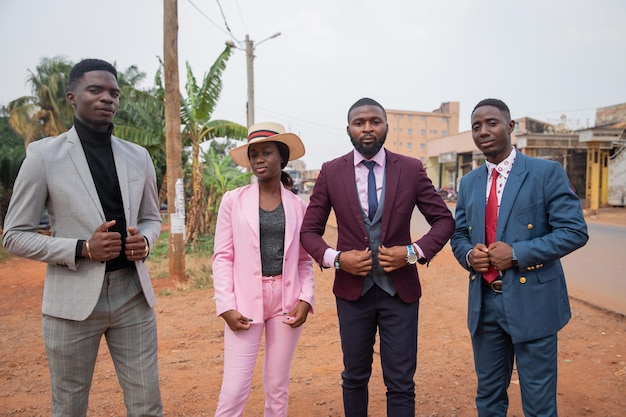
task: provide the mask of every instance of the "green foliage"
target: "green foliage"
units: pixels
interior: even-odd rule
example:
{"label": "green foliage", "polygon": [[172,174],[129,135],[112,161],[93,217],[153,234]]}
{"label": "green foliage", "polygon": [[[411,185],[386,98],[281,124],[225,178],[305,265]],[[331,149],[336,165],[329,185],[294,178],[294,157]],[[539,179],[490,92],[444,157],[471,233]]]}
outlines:
{"label": "green foliage", "polygon": [[6,107],[0,108],[0,190],[5,191],[11,189],[21,163],[25,156],[25,150],[23,141],[10,127],[6,113]]}
{"label": "green foliage", "polygon": [[163,259],[161,258],[167,257],[169,248],[169,231],[162,231],[158,239],[150,249],[150,258],[159,259]]}
{"label": "green foliage", "polygon": [[185,253],[196,256],[205,256],[209,257],[212,256],[213,250],[214,236],[206,234],[198,237],[194,246],[192,247],[186,245]]}
{"label": "green foliage", "polygon": [[13,129],[23,140],[25,145],[35,140],[48,136],[56,136],[65,131],[73,124],[73,109],[66,99],[70,71],[74,64],[63,57],[54,57],[52,58],[42,58],[35,71],[27,70],[30,74],[28,81],[31,87],[32,95],[18,98],[10,102],[8,106],[10,124]]}
{"label": "green foliage", "polygon": [[161,79],[161,67],[155,77],[156,86],[153,90],[143,91],[129,85],[121,87],[122,96],[115,122],[115,135],[145,147],[149,152],[154,163],[157,177],[157,185],[160,189],[166,174],[166,144],[165,121],[164,92]]}
{"label": "green foliage", "polygon": [[[197,244],[192,248],[186,246],[186,269],[185,273],[189,281],[177,285],[177,290],[185,290],[196,289],[201,290],[213,287],[211,279],[212,271],[210,261],[212,255],[213,237],[204,235],[199,238]],[[147,264],[151,276],[153,280],[166,279],[169,277],[168,263],[168,253],[170,234],[168,231],[163,231],[151,249],[150,256]],[[174,291],[170,289],[163,289],[158,291],[160,295],[167,296],[174,294]]]}
{"label": "green foliage", "polygon": [[[198,247],[193,249],[192,253],[210,252],[218,207],[224,192],[249,182],[250,173],[242,172],[229,158],[227,152],[234,144],[233,140],[241,140],[247,138],[247,127],[228,120],[211,119],[220,97],[222,89],[222,76],[232,52],[231,47],[226,47],[206,74],[200,79],[196,79],[190,66],[187,62],[187,80],[184,91],[188,97],[181,96],[181,123],[183,127],[183,144],[188,147],[183,149],[182,160],[188,197],[187,220],[187,237],[192,236],[191,248],[197,240]],[[66,130],[73,124],[73,110],[66,99],[70,71],[74,63],[63,57],[44,58],[33,72],[29,70],[32,95],[18,98],[10,102],[5,114],[0,115],[0,221],[4,212],[2,202],[8,201],[15,176],[24,157],[24,145],[43,137],[57,135]],[[146,75],[135,66],[131,66],[125,71],[118,71],[118,83],[121,89],[120,107],[115,120],[115,135],[143,146],[148,149],[156,168],[158,184],[164,198],[166,171],[166,146],[163,76],[162,61],[154,79],[154,87],[142,90],[137,87]],[[152,252],[151,258],[166,258],[168,251],[168,234],[164,233]],[[201,161],[200,142],[211,141],[210,149]]]}
{"label": "green foliage", "polygon": [[206,189],[203,182],[203,169],[200,152],[200,143],[217,138],[243,139],[247,137],[247,127],[227,120],[210,120],[220,97],[222,86],[222,76],[232,52],[230,47],[226,47],[199,84],[188,62],[187,65],[187,80],[185,90],[188,96],[181,101],[181,119],[184,126],[183,131],[184,142],[191,144],[191,163],[190,180],[185,182],[192,188],[186,212],[186,242],[193,247],[200,236],[211,233],[211,222],[206,218],[207,208],[207,194],[210,198],[211,190]]}
{"label": "green foliage", "polygon": [[0,225],[2,225],[12,191],[13,184],[17,175],[20,166],[25,156],[25,150],[23,141],[9,126],[6,108],[2,107],[0,110]]}
{"label": "green foliage", "polygon": [[225,192],[249,183],[252,173],[248,172],[243,172],[232,160],[226,153],[226,147],[219,151],[220,145],[210,147],[208,151],[204,154],[205,164],[205,168],[203,174],[203,183],[207,190],[207,206],[205,215],[207,220],[207,232],[210,236],[214,234],[218,211],[222,196]]}

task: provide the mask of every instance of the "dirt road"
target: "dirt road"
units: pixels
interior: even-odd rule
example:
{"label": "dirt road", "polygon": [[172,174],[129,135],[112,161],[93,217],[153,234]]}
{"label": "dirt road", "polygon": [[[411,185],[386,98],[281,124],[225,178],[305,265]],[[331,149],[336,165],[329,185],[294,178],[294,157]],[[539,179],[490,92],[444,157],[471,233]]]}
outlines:
{"label": "dirt road", "polygon": [[[417,417],[475,417],[473,397],[476,386],[469,335],[466,326],[466,274],[457,264],[448,245],[428,268],[419,267],[424,293],[420,308],[418,370],[415,378],[417,387]],[[171,280],[154,278],[153,282],[159,295],[156,309],[158,313],[160,370],[165,417],[191,417],[213,416],[221,382],[223,321],[216,317],[212,290],[181,290]],[[41,301],[44,265],[13,257],[0,266],[0,416],[50,416],[50,386],[41,333]],[[626,417],[626,319],[572,300],[573,319],[560,333],[559,358],[559,408],[561,416]],[[332,287],[333,271],[316,271],[316,311],[307,322],[292,369],[289,416],[302,417],[334,417],[342,415],[341,394],[341,353]],[[96,368],[90,403],[89,417],[125,416],[122,395],[107,348],[103,341]],[[385,395],[377,356],[370,386],[370,416],[385,416]],[[260,377],[261,369],[259,362],[245,416],[263,416],[263,391]],[[511,399],[509,417],[522,416],[518,386],[515,374],[509,391]],[[334,229],[329,229],[328,240],[334,239]]]}

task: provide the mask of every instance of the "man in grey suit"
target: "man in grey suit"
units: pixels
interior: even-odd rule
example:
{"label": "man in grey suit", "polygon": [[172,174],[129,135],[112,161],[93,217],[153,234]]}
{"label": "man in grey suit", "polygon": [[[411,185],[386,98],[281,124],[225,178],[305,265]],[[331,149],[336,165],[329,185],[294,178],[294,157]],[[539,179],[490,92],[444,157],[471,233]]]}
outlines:
{"label": "man in grey suit", "polygon": [[[122,387],[128,416],[162,416],[157,363],[157,326],[153,308],[155,297],[144,261],[160,232],[161,224],[154,167],[147,150],[113,136],[113,119],[119,105],[119,91],[116,69],[106,61],[86,58],[71,69],[67,98],[74,109],[74,125],[68,132],[31,143],[16,179],[4,226],[3,244],[8,253],[47,263],[43,300],[43,333],[52,386],[52,417],[77,417],[86,415],[90,389],[100,341],[104,334]],[[36,233],[43,207],[48,209],[52,231],[51,236]]]}
{"label": "man in grey suit", "polygon": [[456,258],[469,272],[468,326],[471,334],[478,383],[476,406],[479,416],[507,416],[508,400],[507,392],[515,360],[520,386],[524,416],[557,416],[556,396],[557,382],[557,332],[569,321],[571,314],[565,280],[560,258],[584,245],[588,241],[587,229],[578,197],[572,191],[564,170],[559,163],[526,156],[512,146],[511,137],[515,124],[505,103],[496,99],[487,99],[478,103],[472,112],[471,125],[473,139],[478,149],[484,153],[487,162],[462,178],[456,208],[456,229],[450,241]]}

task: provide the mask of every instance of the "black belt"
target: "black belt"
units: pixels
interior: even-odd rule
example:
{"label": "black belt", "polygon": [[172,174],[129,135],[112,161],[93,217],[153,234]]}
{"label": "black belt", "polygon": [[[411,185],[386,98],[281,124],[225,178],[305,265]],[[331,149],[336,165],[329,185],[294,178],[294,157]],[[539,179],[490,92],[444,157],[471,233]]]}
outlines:
{"label": "black belt", "polygon": [[486,280],[482,279],[482,282],[483,286],[494,292],[498,294],[502,294],[502,279],[497,279],[489,283]]}

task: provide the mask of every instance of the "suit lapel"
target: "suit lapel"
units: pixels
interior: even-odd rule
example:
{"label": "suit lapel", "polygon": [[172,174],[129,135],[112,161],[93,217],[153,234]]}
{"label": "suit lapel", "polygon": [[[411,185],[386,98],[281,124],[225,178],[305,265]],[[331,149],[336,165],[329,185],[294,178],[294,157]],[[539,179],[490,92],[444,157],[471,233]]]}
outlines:
{"label": "suit lapel", "polygon": [[131,226],[130,219],[128,218],[130,211],[130,195],[128,185],[128,169],[125,156],[124,151],[120,145],[119,139],[113,136],[111,138],[112,151],[121,194],[127,226]]}
{"label": "suit lapel", "polygon": [[78,177],[80,177],[84,185],[90,200],[91,200],[101,217],[102,223],[106,220],[94,182],[91,173],[82,145],[74,127],[73,127],[68,131],[67,140],[69,147],[69,156],[76,169]]}
{"label": "suit lapel", "polygon": [[468,214],[468,218],[472,218],[477,219],[477,224],[473,225],[478,231],[480,239],[477,240],[483,242],[485,241],[485,224],[486,202],[486,192],[488,172],[486,165],[482,165],[474,179],[475,184],[470,185],[467,189],[472,190],[476,190],[469,198],[473,202],[472,207],[474,207],[474,213]]}
{"label": "suit lapel", "polygon": [[525,166],[526,159],[524,155],[518,152],[516,158],[510,173],[507,179],[503,194],[501,198],[499,212],[498,211],[497,239],[501,240],[507,223],[512,211],[516,199],[522,184],[528,173]]}
{"label": "suit lapel", "polygon": [[285,239],[284,243],[285,253],[287,253],[286,249],[290,247],[292,243],[295,232],[295,223],[298,217],[295,209],[293,197],[292,198],[293,193],[282,186],[281,187],[281,199],[282,201],[285,219]]}
{"label": "suit lapel", "polygon": [[385,231],[389,229],[389,224],[392,214],[391,208],[395,206],[396,191],[400,186],[401,168],[396,155],[385,149],[386,156],[384,178],[383,177],[384,197],[382,220],[381,242],[385,240]]}
{"label": "suit lapel", "polygon": [[[344,158],[343,163],[340,167],[340,178],[329,178],[329,182],[335,181],[343,183],[343,194],[341,195],[340,204],[333,203],[334,206],[344,208],[352,212],[352,216],[350,216],[350,220],[355,222],[361,230],[364,236],[367,234],[363,220],[363,214],[357,192],[354,162],[354,154],[352,151],[343,157]],[[332,186],[330,182],[328,186]]]}
{"label": "suit lapel", "polygon": [[259,187],[257,183],[253,183],[241,194],[241,211],[250,229],[254,233],[253,237],[257,242],[260,236],[259,213]]}

